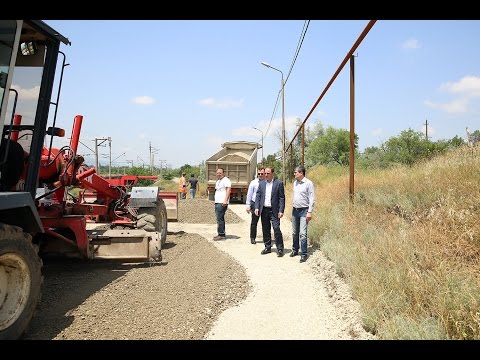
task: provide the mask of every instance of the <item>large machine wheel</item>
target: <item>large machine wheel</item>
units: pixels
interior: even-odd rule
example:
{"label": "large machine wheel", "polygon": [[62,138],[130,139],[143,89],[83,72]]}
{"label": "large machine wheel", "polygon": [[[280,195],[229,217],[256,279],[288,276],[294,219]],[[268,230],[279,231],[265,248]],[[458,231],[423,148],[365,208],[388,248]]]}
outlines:
{"label": "large machine wheel", "polygon": [[41,272],[42,262],[31,240],[31,236],[23,232],[21,228],[0,223],[0,339],[19,339],[25,332],[36,310],[37,305],[40,299],[43,278]]}
{"label": "large machine wheel", "polygon": [[148,232],[156,231],[160,233],[162,247],[166,243],[167,235],[167,213],[166,206],[163,199],[159,199],[157,203],[157,207],[153,208],[140,208],[138,212],[137,221],[137,228],[142,229]]}

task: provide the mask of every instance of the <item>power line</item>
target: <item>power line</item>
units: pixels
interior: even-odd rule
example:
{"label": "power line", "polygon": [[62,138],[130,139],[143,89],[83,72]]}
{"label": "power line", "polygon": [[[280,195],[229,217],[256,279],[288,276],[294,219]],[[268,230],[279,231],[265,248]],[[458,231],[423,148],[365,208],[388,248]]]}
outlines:
{"label": "power line", "polygon": [[265,134],[265,138],[268,134],[268,132],[270,128],[272,122],[275,116],[276,112],[278,108],[280,97],[281,91],[278,92],[280,93],[278,93],[274,109],[270,120],[266,131]]}
{"label": "power line", "polygon": [[310,20],[305,20],[303,29],[302,30],[299,41],[297,45],[297,48],[295,52],[294,58],[292,62],[291,66],[285,80],[284,86],[286,84],[290,75],[293,70],[293,68],[301,48],[304,39],[309,26]]}
{"label": "power line", "polygon": [[[301,48],[304,39],[309,26],[310,20],[305,20],[303,27],[293,60],[286,78],[284,82],[283,87],[284,88],[287,81],[289,77],[293,70],[293,68]],[[272,115],[265,133],[265,137],[267,137],[270,128],[278,108],[280,97],[282,90],[281,88],[278,93],[275,105],[273,110]]]}

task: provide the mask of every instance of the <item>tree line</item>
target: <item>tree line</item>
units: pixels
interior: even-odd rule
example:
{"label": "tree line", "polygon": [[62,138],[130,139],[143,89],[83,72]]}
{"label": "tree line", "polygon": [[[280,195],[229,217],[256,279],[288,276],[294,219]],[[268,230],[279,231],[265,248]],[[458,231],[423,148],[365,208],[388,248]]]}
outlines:
{"label": "tree line", "polygon": [[[378,146],[367,147],[361,154],[358,149],[358,135],[354,134],[354,150],[355,166],[362,168],[387,168],[396,164],[412,165],[420,160],[431,158],[448,150],[466,144],[465,140],[457,135],[450,139],[444,139],[433,141],[427,138],[424,133],[409,128],[402,131],[398,136],[394,136],[385,141]],[[321,122],[317,122],[305,130],[304,141],[305,148],[304,153],[305,167],[310,168],[316,165],[334,166],[332,165],[349,166],[350,160],[350,132],[345,129],[339,129],[329,126],[325,128]],[[152,169],[141,167],[112,167],[112,173],[126,173],[130,175],[161,175],[164,180],[171,180],[185,172],[189,178],[193,173],[201,182],[205,182],[205,161],[195,167],[187,163],[176,169],[160,169]],[[292,161],[292,168],[302,163],[302,135],[300,132],[293,144],[293,155],[287,154],[285,161],[288,170]],[[281,149],[278,153],[268,155],[258,162],[258,166],[270,166],[274,168],[277,175],[282,173]],[[471,133],[472,137],[480,138],[480,129]],[[109,170],[100,165],[100,171],[104,173]]]}
{"label": "tree line", "polygon": [[[427,138],[424,133],[409,128],[402,131],[398,136],[394,136],[385,141],[378,146],[367,147],[362,154],[358,149],[358,135],[354,134],[354,157],[356,166],[362,168],[387,168],[396,164],[412,165],[420,160],[431,158],[448,150],[466,144],[465,140],[457,135],[450,139],[444,139],[433,141]],[[339,129],[329,126],[325,128],[321,122],[317,122],[312,127],[306,128],[304,138],[304,161],[307,169],[316,165],[333,166],[349,166],[350,160],[350,132],[345,129]],[[286,156],[286,162],[288,169],[292,161],[292,167],[302,163],[302,135],[300,132],[293,144],[292,157],[288,152]],[[277,174],[281,174],[281,153],[276,155],[270,155],[263,161],[263,165],[274,166]],[[473,137],[480,137],[480,130],[476,130],[472,133]]]}

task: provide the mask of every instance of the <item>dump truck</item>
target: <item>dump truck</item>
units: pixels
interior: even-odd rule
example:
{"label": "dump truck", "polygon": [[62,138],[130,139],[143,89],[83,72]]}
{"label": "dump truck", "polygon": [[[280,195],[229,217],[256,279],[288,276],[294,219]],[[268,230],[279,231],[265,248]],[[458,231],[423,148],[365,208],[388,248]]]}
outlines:
{"label": "dump truck", "polygon": [[248,191],[249,183],[255,178],[257,165],[257,150],[263,146],[255,142],[237,141],[227,142],[222,144],[222,149],[206,160],[206,168],[207,192],[209,200],[214,200],[216,177],[216,169],[223,168],[227,177],[229,178],[232,184],[230,199],[244,202]]}
{"label": "dump truck", "polygon": [[[83,116],[75,115],[69,144],[55,147],[52,143],[65,135],[65,130],[55,125],[64,70],[66,66],[66,56],[60,49],[61,44],[70,45],[70,41],[43,21],[35,20],[0,20],[0,123],[2,130],[0,141],[0,339],[19,339],[25,333],[34,314],[41,295],[43,256],[53,254],[91,259],[118,259],[136,262],[158,262],[162,261],[161,248],[167,237],[167,211],[159,187],[132,187],[130,192],[123,186],[110,183],[96,173],[96,169],[87,166],[82,155],[77,152]],[[80,194],[76,196],[70,191],[74,187],[96,192],[96,198],[92,203]]]}

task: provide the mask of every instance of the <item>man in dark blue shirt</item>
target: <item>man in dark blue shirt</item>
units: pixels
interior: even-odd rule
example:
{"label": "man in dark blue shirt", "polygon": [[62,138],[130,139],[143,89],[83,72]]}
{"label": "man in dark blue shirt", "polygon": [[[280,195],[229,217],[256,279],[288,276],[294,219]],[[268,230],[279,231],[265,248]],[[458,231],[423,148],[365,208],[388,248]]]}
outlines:
{"label": "man in dark blue shirt", "polygon": [[199,186],[198,181],[198,179],[196,179],[194,174],[191,174],[191,178],[189,179],[190,189],[190,198],[193,199],[194,199]]}

